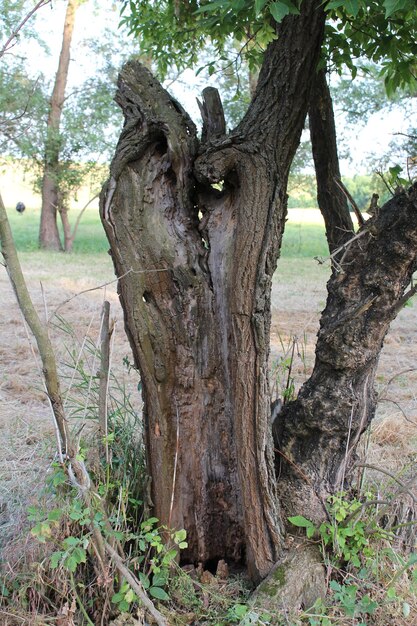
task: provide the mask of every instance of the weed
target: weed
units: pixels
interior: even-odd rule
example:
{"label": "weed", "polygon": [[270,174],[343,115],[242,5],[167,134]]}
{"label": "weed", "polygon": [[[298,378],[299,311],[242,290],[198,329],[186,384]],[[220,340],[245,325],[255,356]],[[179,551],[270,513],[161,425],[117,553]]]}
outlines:
{"label": "weed", "polygon": [[345,617],[360,620],[353,623],[365,626],[368,616],[373,616],[382,611],[383,615],[400,615],[405,618],[411,613],[410,605],[396,586],[397,581],[406,577],[406,594],[412,594],[417,574],[414,568],[417,558],[415,553],[405,559],[395,552],[391,546],[394,531],[382,527],[378,507],[380,501],[371,493],[366,493],[363,499],[350,498],[343,492],[331,496],[328,500],[329,520],[317,526],[311,521],[300,515],[288,518],[295,527],[304,528],[308,538],[319,541],[332,578],[329,583],[330,595],[330,604],[320,599],[305,615],[310,626],[329,626],[333,623],[332,616],[338,609]]}

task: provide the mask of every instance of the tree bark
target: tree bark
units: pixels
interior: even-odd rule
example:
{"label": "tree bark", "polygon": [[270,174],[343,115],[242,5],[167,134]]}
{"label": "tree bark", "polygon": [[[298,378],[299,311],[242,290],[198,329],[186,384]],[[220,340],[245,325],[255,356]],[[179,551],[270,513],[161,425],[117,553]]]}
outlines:
{"label": "tree bark", "polygon": [[[209,130],[223,127],[219,118],[206,125],[207,140],[199,145],[195,128],[183,110],[139,63],[129,63],[121,73],[117,98],[125,116],[125,124],[101,199],[101,214],[119,281],[119,291],[136,365],[140,368],[143,386],[146,445],[154,513],[162,523],[187,530],[189,544],[183,559],[208,564],[221,558],[237,563],[245,562],[254,581],[267,575],[282,548],[282,522],[276,491],[271,431],[268,371],[271,279],[276,266],[286,214],[288,172],[300,138],[324,30],[324,14],[319,1],[304,0],[300,16],[288,16],[278,28],[278,38],[268,48],[252,104],[239,126],[227,136]],[[219,114],[205,101],[208,119]]]}
{"label": "tree bark", "polygon": [[280,499],[288,516],[302,511],[304,516],[318,521],[324,517],[324,503],[327,496],[336,490],[343,488],[354,457],[356,444],[374,416],[376,405],[374,381],[379,355],[390,324],[406,301],[405,291],[417,266],[417,185],[408,191],[394,197],[382,207],[378,215],[369,220],[345,248],[343,256],[339,261],[341,271],[334,272],[327,285],[328,293],[327,304],[321,318],[313,373],[294,402],[285,406],[274,425],[274,438],[278,453],[279,479],[278,488]]}
{"label": "tree bark", "polygon": [[44,172],[42,183],[42,202],[39,238],[39,244],[41,248],[55,250],[62,250],[62,246],[57,225],[57,211],[59,207],[59,166],[60,144],[60,124],[64,102],[70,58],[70,50],[75,20],[75,15],[79,0],[68,0],[64,26],[61,51],[53,90],[50,105],[47,123],[47,131],[45,143]]}
{"label": "tree bark", "polygon": [[315,167],[317,186],[317,201],[325,223],[326,235],[331,254],[353,236],[354,229],[348,206],[347,200],[335,181],[341,178],[339,164],[335,124],[332,100],[326,78],[325,69],[316,73],[309,107],[309,124],[313,156]]}

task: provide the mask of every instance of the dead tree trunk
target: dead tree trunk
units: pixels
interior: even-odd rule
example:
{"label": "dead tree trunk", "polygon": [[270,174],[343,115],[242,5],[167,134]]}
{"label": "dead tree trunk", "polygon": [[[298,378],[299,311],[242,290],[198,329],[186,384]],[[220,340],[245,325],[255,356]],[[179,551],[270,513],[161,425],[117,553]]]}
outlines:
{"label": "dead tree trunk", "polygon": [[47,131],[45,143],[44,166],[44,173],[42,183],[42,202],[39,238],[39,244],[41,248],[56,250],[62,250],[62,245],[60,239],[57,222],[57,213],[59,206],[59,183],[60,125],[67,81],[70,58],[70,50],[75,20],[75,14],[78,4],[78,0],[68,0],[63,34],[62,45],[57,72],[50,104],[47,126]]}
{"label": "dead tree trunk", "polygon": [[253,579],[265,576],[281,551],[282,523],[276,491],[271,432],[268,370],[271,278],[276,266],[286,214],[286,190],[289,168],[301,134],[323,34],[324,15],[319,2],[305,0],[301,15],[287,17],[279,28],[279,38],[268,49],[251,107],[239,126],[226,137],[218,107],[205,100],[205,141],[199,145],[194,125],[181,108],[139,63],[129,63],[120,75],[117,99],[125,114],[125,124],[111,168],[111,176],[101,197],[101,213],[119,280],[119,290],[135,361],[141,371],[145,405],[146,445],[155,515],[165,524],[187,528],[189,548],[183,558],[208,563],[223,558],[246,564]]}

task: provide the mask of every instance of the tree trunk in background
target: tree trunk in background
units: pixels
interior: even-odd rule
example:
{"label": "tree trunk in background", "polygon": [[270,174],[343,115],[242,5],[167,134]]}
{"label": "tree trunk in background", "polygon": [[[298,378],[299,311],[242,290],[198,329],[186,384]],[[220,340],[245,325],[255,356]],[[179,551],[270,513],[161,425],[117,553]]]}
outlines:
{"label": "tree trunk in background", "polygon": [[44,166],[44,173],[42,183],[42,204],[39,237],[39,244],[41,248],[55,250],[63,250],[59,235],[57,223],[57,212],[59,208],[59,182],[60,125],[67,81],[70,58],[70,49],[75,20],[75,15],[79,0],[68,0],[63,34],[62,45],[54,86],[51,98],[50,107],[47,123],[47,132],[45,145]]}
{"label": "tree trunk in background", "polygon": [[251,107],[239,126],[230,135],[221,134],[220,110],[213,111],[205,100],[207,141],[199,146],[194,126],[188,117],[141,65],[129,63],[120,76],[117,99],[125,114],[125,124],[111,168],[111,177],[101,197],[101,212],[117,272],[127,331],[142,378],[145,408],[146,442],[154,513],[164,524],[188,530],[188,547],[182,559],[209,564],[223,558],[236,563],[246,563],[254,581],[266,575],[282,549],[280,509],[276,493],[270,417],[268,371],[271,281],[280,247],[286,212],[288,174],[305,119],[309,94],[323,36],[324,14],[316,1],[305,0],[300,17],[290,16],[281,25],[279,39],[269,46]]}

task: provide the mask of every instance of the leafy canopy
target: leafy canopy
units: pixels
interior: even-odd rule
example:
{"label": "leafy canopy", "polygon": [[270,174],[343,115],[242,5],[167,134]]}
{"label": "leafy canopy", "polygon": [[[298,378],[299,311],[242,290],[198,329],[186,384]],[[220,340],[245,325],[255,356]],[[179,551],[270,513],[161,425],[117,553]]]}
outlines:
{"label": "leafy canopy", "polygon": [[[216,62],[227,60],[225,46],[230,37],[241,44],[241,54],[245,57],[251,70],[260,65],[264,49],[276,36],[276,25],[287,15],[298,14],[303,0],[120,0],[122,23],[128,27],[130,33],[138,36],[142,53],[155,62],[162,77],[173,63],[180,69],[193,66],[198,62],[198,55],[207,45],[207,39],[213,43],[216,56],[208,65],[209,73],[214,73]],[[416,79],[417,35],[417,9],[415,0],[322,0],[328,17],[322,63],[339,72],[347,66],[354,77],[364,58],[379,64],[388,93],[392,93],[398,88],[403,88]]]}

